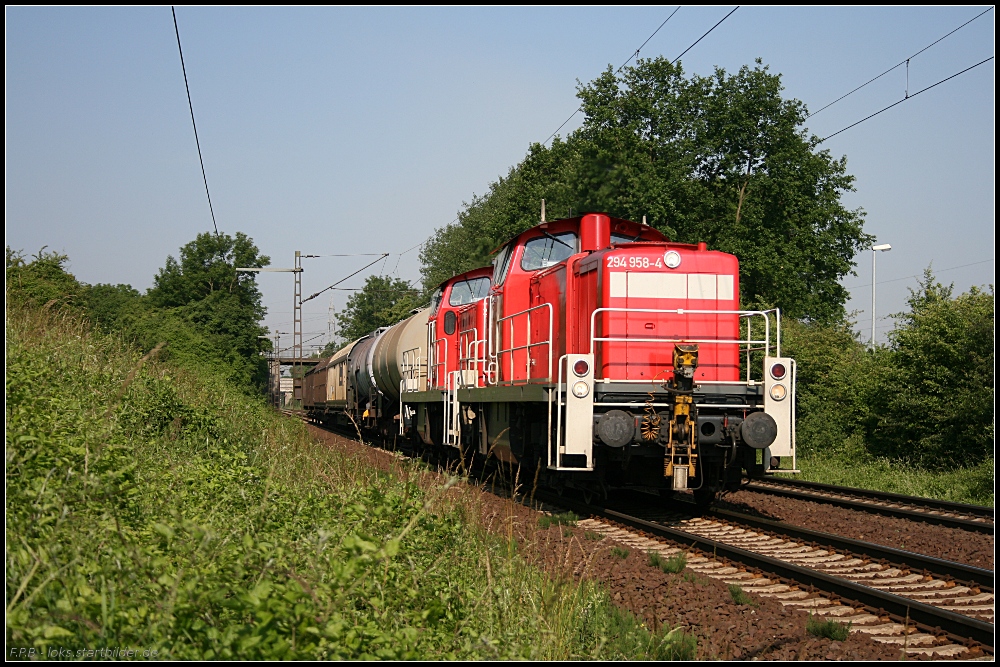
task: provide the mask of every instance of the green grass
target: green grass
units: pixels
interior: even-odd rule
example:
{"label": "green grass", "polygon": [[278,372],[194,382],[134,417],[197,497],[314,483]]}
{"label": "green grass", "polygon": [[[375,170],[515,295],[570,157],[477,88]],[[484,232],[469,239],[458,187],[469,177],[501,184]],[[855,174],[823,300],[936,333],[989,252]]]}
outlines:
{"label": "green grass", "polygon": [[586,540],[596,541],[600,541],[604,539],[604,535],[597,532],[587,530],[589,531],[585,531],[584,536]]}
{"label": "green grass", "polygon": [[402,462],[388,474],[311,441],[302,423],[281,417],[209,372],[184,371],[146,358],[116,337],[95,334],[80,320],[41,309],[10,308],[6,324],[6,641],[12,647],[85,649],[112,646],[158,650],[158,656],[173,659],[657,659],[693,656],[694,639],[674,629],[651,633],[632,615],[617,609],[600,586],[551,579],[532,566],[504,538],[484,532],[475,509],[446,500],[455,478],[443,485],[417,463]]}
{"label": "green grass", "polygon": [[683,552],[679,552],[667,558],[656,552],[651,551],[647,553],[648,559],[648,565],[660,568],[663,572],[676,574],[684,570],[687,564],[686,556]]}
{"label": "green grass", "polygon": [[622,547],[617,546],[613,546],[610,551],[613,556],[620,559],[625,559],[629,556],[630,552],[629,550]]}
{"label": "green grass", "polygon": [[740,605],[751,605],[756,606],[753,598],[742,589],[742,587],[737,584],[728,584],[728,590],[734,603]]}
{"label": "green grass", "polygon": [[882,458],[873,458],[860,454],[853,456],[844,454],[839,456],[826,456],[816,455],[797,459],[798,466],[802,473],[794,478],[809,481],[848,486],[994,507],[994,482],[995,476],[994,459],[989,459],[974,467],[949,470],[928,470]]}
{"label": "green grass", "polygon": [[556,514],[544,514],[539,517],[538,521],[539,527],[545,529],[551,526],[557,526],[561,525],[570,526],[576,526],[579,518],[576,514],[570,511]]}
{"label": "green grass", "polygon": [[818,618],[811,613],[807,620],[807,632],[815,636],[820,637],[828,638],[835,641],[843,641],[847,639],[850,631],[851,623],[844,623],[831,620],[823,620]]}

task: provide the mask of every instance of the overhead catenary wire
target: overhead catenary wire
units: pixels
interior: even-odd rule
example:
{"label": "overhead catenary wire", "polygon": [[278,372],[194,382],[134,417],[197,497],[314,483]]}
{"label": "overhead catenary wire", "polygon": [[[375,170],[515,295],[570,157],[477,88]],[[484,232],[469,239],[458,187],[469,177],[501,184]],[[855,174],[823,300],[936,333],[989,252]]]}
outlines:
{"label": "overhead catenary wire", "polygon": [[994,55],[958,72],[903,98],[866,117],[847,126],[819,140],[817,145],[870,119],[902,103],[912,99],[918,95],[946,82],[982,65],[994,59]]}
{"label": "overhead catenary wire", "polygon": [[703,39],[720,25],[734,13],[741,6],[737,6],[731,10],[731,11],[700,37],[686,49],[676,58],[671,62],[674,64]]}
{"label": "overhead catenary wire", "polygon": [[[679,10],[682,6],[678,6],[657,28],[640,46],[618,69],[615,73],[616,75],[634,58],[638,56],[641,50],[664,26]],[[542,143],[543,147],[549,141],[574,117],[583,109],[582,104]]]}
{"label": "overhead catenary wire", "polygon": [[348,279],[354,276],[377,263],[384,260],[390,253],[381,253],[378,258],[342,279],[318,292],[313,294],[307,298],[303,299],[301,303],[304,303],[317,297],[321,294],[332,289]]}
{"label": "overhead catenary wire", "polygon": [[908,65],[909,61],[940,42],[976,20],[993,9],[991,6],[979,14],[918,51],[905,59],[859,86],[822,107],[818,110],[809,114],[806,118],[810,118],[818,114],[824,110],[834,105],[889,73],[897,69],[905,64]]}
{"label": "overhead catenary wire", "polygon": [[193,107],[182,49],[175,9],[172,5],[171,9],[177,42],[182,68],[190,114],[195,137],[197,150],[207,197],[214,229],[217,236],[219,235],[215,214],[210,195],[204,163],[193,110]]}
{"label": "overhead catenary wire", "polygon": [[[937,274],[981,264],[994,262],[995,258],[984,260],[933,271],[934,274]],[[923,277],[922,274],[914,274],[898,278],[880,281],[876,282],[877,285]],[[863,287],[871,287],[871,283],[867,283],[845,287],[846,291]]]}

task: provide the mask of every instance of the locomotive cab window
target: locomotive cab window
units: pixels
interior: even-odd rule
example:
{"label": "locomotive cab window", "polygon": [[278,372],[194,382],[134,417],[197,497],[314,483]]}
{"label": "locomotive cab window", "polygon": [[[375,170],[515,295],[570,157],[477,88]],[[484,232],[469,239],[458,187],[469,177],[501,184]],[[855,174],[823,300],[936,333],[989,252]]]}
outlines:
{"label": "locomotive cab window", "polygon": [[453,284],[449,298],[449,305],[454,307],[472,303],[487,297],[491,284],[488,276],[460,281]]}
{"label": "locomotive cab window", "polygon": [[502,285],[505,279],[511,256],[513,253],[514,244],[509,242],[501,251],[494,260],[494,267],[493,284]]}
{"label": "locomotive cab window", "polygon": [[521,269],[525,271],[533,271],[549,267],[563,261],[577,252],[577,235],[573,232],[563,232],[534,238],[528,241],[524,247],[524,251],[521,261]]}
{"label": "locomotive cab window", "polygon": [[442,299],[442,289],[438,287],[431,296],[430,313],[431,318],[436,315]]}
{"label": "locomotive cab window", "polygon": [[635,235],[617,232],[611,233],[611,244],[622,244],[642,241],[641,237],[642,231]]}

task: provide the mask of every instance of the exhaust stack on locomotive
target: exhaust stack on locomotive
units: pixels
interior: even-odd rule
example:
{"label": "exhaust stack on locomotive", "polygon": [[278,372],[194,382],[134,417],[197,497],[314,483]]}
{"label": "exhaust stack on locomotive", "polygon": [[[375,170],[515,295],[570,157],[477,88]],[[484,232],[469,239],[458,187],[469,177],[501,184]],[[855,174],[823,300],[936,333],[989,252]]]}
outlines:
{"label": "exhaust stack on locomotive", "polygon": [[780,354],[780,312],[740,310],[738,258],[697,244],[672,243],[651,227],[597,213],[575,218],[545,222],[518,235],[499,250],[492,265],[447,280],[435,293],[430,308],[354,347],[351,352],[313,372],[337,375],[344,364],[353,372],[340,374],[358,387],[341,402],[312,405],[317,418],[335,419],[346,410],[368,411],[369,427],[410,439],[429,447],[448,447],[537,470],[540,482],[602,493],[613,487],[665,492],[691,490],[704,501],[723,488],[738,485],[743,471],[758,475],[778,457],[795,457],[794,424],[795,363]]}

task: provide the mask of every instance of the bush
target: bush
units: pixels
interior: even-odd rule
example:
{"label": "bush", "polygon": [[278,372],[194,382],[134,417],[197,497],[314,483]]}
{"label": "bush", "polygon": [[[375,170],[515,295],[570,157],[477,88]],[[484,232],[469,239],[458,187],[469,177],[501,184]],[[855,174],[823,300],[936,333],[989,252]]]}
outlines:
{"label": "bush", "polygon": [[873,454],[907,460],[932,468],[954,468],[977,465],[992,454],[994,437],[994,319],[995,299],[992,288],[984,292],[974,287],[969,292],[953,298],[951,287],[943,287],[927,269],[918,290],[911,290],[908,312],[896,316],[900,324],[890,335],[890,349],[880,359],[882,365],[873,376],[875,380],[867,397],[871,406],[866,418],[866,439]]}
{"label": "bush", "polygon": [[800,456],[837,459],[847,467],[861,466],[878,459],[931,470],[975,468],[991,457],[994,433],[993,383],[994,379],[994,296],[992,288],[986,291],[974,288],[956,298],[927,271],[918,290],[911,291],[908,311],[894,316],[900,324],[889,336],[890,345],[870,350],[855,339],[849,323],[821,324],[785,320],[782,352],[797,360],[797,438]]}

